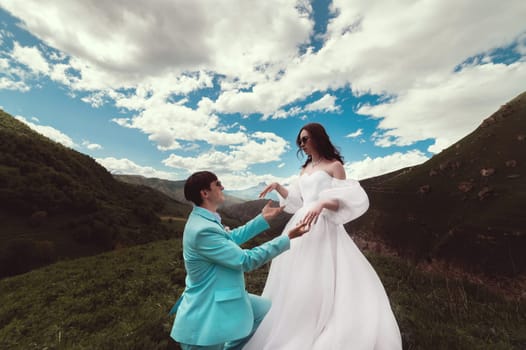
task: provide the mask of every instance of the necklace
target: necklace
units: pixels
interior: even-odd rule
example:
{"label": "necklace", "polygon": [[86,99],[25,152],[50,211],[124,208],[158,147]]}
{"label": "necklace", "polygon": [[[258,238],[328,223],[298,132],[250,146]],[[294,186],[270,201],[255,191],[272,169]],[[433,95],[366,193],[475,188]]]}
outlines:
{"label": "necklace", "polygon": [[313,160],[311,160],[311,163],[313,168],[315,167],[321,162],[322,158],[320,157],[319,159],[315,161]]}

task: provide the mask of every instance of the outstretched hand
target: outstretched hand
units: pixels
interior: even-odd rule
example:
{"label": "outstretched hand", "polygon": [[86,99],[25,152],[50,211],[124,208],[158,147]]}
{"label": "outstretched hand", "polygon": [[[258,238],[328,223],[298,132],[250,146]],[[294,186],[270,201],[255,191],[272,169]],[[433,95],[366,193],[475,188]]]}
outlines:
{"label": "outstretched hand", "polygon": [[265,206],[263,208],[261,212],[265,220],[269,220],[275,217],[283,211],[284,207],[285,206],[275,207],[271,207],[271,205],[272,201],[269,200]]}
{"label": "outstretched hand", "polygon": [[259,198],[264,198],[266,194],[274,190],[278,187],[278,184],[274,182],[266,186],[260,194],[259,193]]}
{"label": "outstretched hand", "polygon": [[304,234],[310,230],[311,226],[305,222],[299,222],[297,226],[292,229],[288,232],[288,236],[290,239],[294,239],[295,238],[300,237]]}

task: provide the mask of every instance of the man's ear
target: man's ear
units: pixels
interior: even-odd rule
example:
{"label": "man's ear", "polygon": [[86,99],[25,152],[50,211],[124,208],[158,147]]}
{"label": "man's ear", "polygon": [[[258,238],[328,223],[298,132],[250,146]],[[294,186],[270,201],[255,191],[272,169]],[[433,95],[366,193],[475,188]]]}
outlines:
{"label": "man's ear", "polygon": [[204,189],[200,191],[201,196],[204,200],[205,199],[208,197],[208,191]]}

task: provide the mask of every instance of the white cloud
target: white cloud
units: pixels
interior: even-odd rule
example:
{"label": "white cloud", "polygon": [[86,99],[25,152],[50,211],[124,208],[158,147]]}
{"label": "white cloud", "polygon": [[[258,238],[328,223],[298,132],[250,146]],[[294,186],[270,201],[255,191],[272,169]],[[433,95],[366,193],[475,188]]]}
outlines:
{"label": "white cloud", "polygon": [[359,129],[352,133],[347,134],[345,137],[350,138],[355,138],[361,136],[363,133],[363,129],[359,128],[361,129]]}
{"label": "white cloud", "polygon": [[314,24],[307,15],[311,10],[310,3],[284,0],[270,0],[261,2],[206,0],[186,1],[182,0],[145,3],[139,0],[117,0],[109,2],[90,0],[80,2],[62,1],[43,2],[36,0],[28,0],[23,3],[15,0],[2,0],[2,6],[23,21],[23,26],[53,47],[85,61],[86,65],[108,72],[121,72],[129,77],[137,75],[161,75],[169,71],[199,71],[203,66],[227,76],[235,76],[251,80],[261,79],[267,73],[253,69],[257,67],[267,67],[288,60],[296,55],[300,44],[307,43]]}
{"label": "white cloud", "polygon": [[50,69],[48,63],[40,51],[37,47],[27,47],[21,46],[18,42],[14,42],[13,50],[11,54],[14,59],[30,68],[34,73],[39,74],[45,74],[49,73]]}
{"label": "white cloud", "polygon": [[497,110],[500,105],[524,91],[526,76],[526,65],[520,62],[511,65],[495,64],[489,64],[465,67],[459,72],[446,75],[438,82],[410,90],[399,96],[395,101],[373,106],[362,106],[357,112],[380,118],[379,128],[387,131],[378,133],[375,142],[378,146],[387,147],[394,145],[409,145],[419,140],[436,139],[436,144],[428,150],[436,153],[452,144],[472,131],[481,123],[483,119]]}
{"label": "white cloud", "polygon": [[[437,152],[472,130],[501,104],[524,90],[526,59],[526,7],[521,0],[509,0],[504,7],[499,0],[467,0],[460,3],[450,0],[391,2],[376,0],[334,0],[331,4],[334,16],[329,22],[322,49],[300,53],[299,47],[308,43],[314,24],[308,15],[313,11],[309,2],[292,0],[247,1],[243,0],[225,2],[214,0],[144,2],[139,0],[120,0],[105,2],[95,0],[75,1],[2,0],[3,7],[22,20],[22,26],[56,50],[47,50],[48,62],[39,48],[14,44],[10,63],[0,57],[0,66],[9,68],[8,75],[0,77],[0,89],[28,90],[27,80],[37,73],[67,86],[94,107],[110,102],[132,113],[134,117],[114,119],[119,125],[140,130],[162,150],[178,150],[193,142],[208,143],[212,150],[193,159],[174,154],[169,163],[173,166],[189,165],[195,167],[230,164],[244,172],[251,164],[279,159],[285,147],[279,142],[267,156],[261,152],[269,150],[242,126],[233,128],[230,121],[222,120],[221,113],[239,113],[245,118],[254,113],[262,114],[262,120],[286,118],[314,110],[334,112],[341,108],[329,92],[347,88],[349,94],[374,94],[396,97],[377,106],[362,106],[358,112],[380,119],[375,141],[378,146],[407,145],[423,139],[435,139],[429,151]],[[510,66],[491,63],[491,50],[517,42],[516,51],[524,57]],[[202,97],[197,108],[191,107],[188,94],[210,88],[217,89],[210,97]],[[476,63],[482,65],[464,64],[459,71],[454,70],[469,58],[480,54],[485,56]],[[322,98],[304,107],[298,107],[313,94],[324,94]],[[5,42],[8,34],[2,33]]]}
{"label": "white cloud", "polygon": [[64,146],[72,148],[76,146],[74,142],[69,136],[54,128],[50,126],[38,125],[33,123],[29,121],[25,118],[21,116],[16,116],[15,118],[22,122],[26,124],[32,129],[56,142],[63,144]]}
{"label": "white cloud", "polygon": [[108,157],[106,158],[97,158],[96,161],[103,166],[110,172],[113,174],[138,175],[150,178],[151,177],[164,179],[171,180],[177,180],[177,174],[172,172],[161,171],[156,169],[152,167],[144,166],[139,165],[128,159],[123,158],[119,159],[112,157]]}
{"label": "white cloud", "polygon": [[207,152],[202,153],[196,157],[184,157],[174,154],[172,154],[162,162],[167,166],[178,168],[186,169],[190,172],[202,170],[211,170],[218,173],[225,172],[234,172],[245,171],[253,164],[258,164],[271,162],[280,160],[281,156],[289,146],[285,140],[272,133],[257,132],[252,134],[247,142],[241,145],[234,145],[230,146],[228,151],[223,152],[213,149]]}
{"label": "white cloud", "polygon": [[368,156],[364,160],[347,163],[344,166],[346,170],[347,177],[359,180],[368,178],[380,175],[406,167],[421,164],[429,159],[421,152],[417,150],[413,150],[405,153],[396,152],[387,156],[372,158]]}
{"label": "white cloud", "polygon": [[29,91],[31,88],[22,81],[14,81],[6,77],[0,77],[0,90],[17,90],[22,92]]}
{"label": "white cloud", "polygon": [[82,142],[82,146],[83,146],[90,150],[98,150],[102,149],[102,146],[98,144],[90,142],[91,141],[85,140]]}
{"label": "white cloud", "polygon": [[136,117],[114,119],[118,124],[126,127],[139,129],[143,132],[149,135],[149,139],[157,143],[159,150],[181,149],[181,146],[178,140],[191,141],[205,141],[212,145],[224,145],[239,144],[247,141],[247,136],[241,131],[230,132],[220,131],[221,126],[218,116],[204,114],[197,110],[175,104],[166,104],[161,101],[160,103],[154,103]]}
{"label": "white cloud", "polygon": [[336,99],[336,97],[329,94],[325,94],[323,97],[316,101],[306,105],[304,110],[307,111],[320,111],[331,112],[338,111],[339,107],[335,105]]}

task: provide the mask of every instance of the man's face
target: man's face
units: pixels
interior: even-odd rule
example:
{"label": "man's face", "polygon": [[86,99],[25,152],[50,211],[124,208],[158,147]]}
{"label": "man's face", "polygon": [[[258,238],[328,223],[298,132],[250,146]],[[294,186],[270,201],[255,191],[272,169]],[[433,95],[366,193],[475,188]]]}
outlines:
{"label": "man's face", "polygon": [[208,200],[213,203],[213,204],[218,205],[222,204],[225,200],[225,198],[223,192],[224,188],[219,180],[214,180],[210,185],[210,190],[206,192],[208,192]]}

